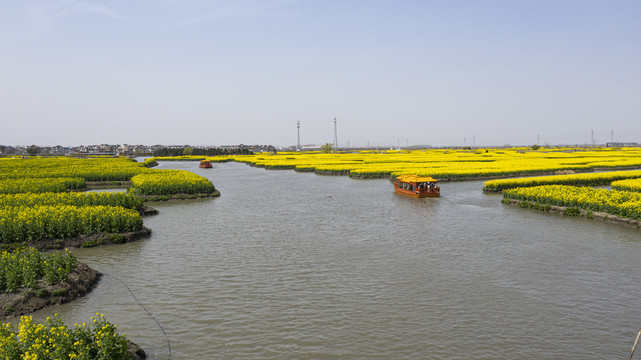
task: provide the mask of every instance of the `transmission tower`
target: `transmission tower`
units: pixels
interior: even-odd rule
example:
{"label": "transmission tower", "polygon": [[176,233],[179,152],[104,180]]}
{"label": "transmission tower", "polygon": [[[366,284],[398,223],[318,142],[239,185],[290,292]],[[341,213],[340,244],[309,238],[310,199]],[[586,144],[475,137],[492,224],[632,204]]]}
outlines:
{"label": "transmission tower", "polygon": [[334,120],[334,146],[335,152],[338,152],[337,132],[337,121],[335,117]]}
{"label": "transmission tower", "polygon": [[297,151],[301,151],[300,138],[300,121],[297,121],[297,130],[298,134],[297,141]]}

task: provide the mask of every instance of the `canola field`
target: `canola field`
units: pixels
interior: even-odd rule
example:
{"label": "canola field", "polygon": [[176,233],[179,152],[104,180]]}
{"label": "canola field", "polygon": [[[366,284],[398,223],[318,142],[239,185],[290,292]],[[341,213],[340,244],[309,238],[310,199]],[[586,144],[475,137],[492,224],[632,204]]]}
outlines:
{"label": "canola field", "polygon": [[516,188],[503,191],[503,195],[505,199],[512,199],[540,204],[575,208],[585,210],[602,212],[613,215],[636,220],[641,220],[641,193],[635,192],[601,189],[597,189],[589,187],[581,187],[561,185],[544,185],[544,186]]}
{"label": "canola field", "polygon": [[[0,294],[27,291],[39,294],[44,291],[39,286],[64,282],[77,265],[75,257],[67,251],[63,254],[42,253],[34,248],[22,248],[27,244],[38,242],[54,243],[62,239],[98,234],[116,234],[141,230],[143,226],[141,215],[143,200],[139,195],[205,194],[213,194],[216,190],[209,180],[188,171],[148,169],[153,161],[141,163],[125,158],[47,158],[0,158],[0,245],[19,249],[12,253],[5,251],[0,254]],[[68,328],[61,320],[48,318],[44,324],[35,324],[31,317],[22,317],[17,328],[9,323],[0,325],[0,359],[128,359],[128,339],[116,331],[116,327],[100,315],[88,326],[84,324]],[[114,182],[131,184],[127,192],[78,192],[86,189],[89,182],[97,183]]]}
{"label": "canola field", "polygon": [[[515,199],[545,209],[551,205],[564,206],[574,210],[598,211],[631,219],[641,220],[641,169],[641,148],[613,149],[516,149],[386,151],[330,154],[324,153],[289,153],[207,157],[212,162],[234,161],[273,170],[284,169],[328,175],[346,175],[357,179],[394,177],[409,174],[432,177],[441,180],[503,179],[486,181],[482,189],[486,191],[503,191],[504,200]],[[28,243],[102,233],[119,233],[142,228],[141,210],[144,199],[159,195],[215,193],[216,189],[208,179],[185,170],[155,170],[147,167],[170,158],[156,158],[140,163],[125,158],[38,158],[24,159],[0,158],[0,244]],[[88,326],[84,324],[69,328],[56,317],[41,324],[34,323],[31,317],[23,317],[18,325],[3,324],[0,328],[0,358],[56,359],[63,358],[126,358],[128,339],[116,331],[116,327],[100,315]],[[0,260],[0,292],[11,292],[21,288],[36,289],[38,282],[53,283],[63,281],[77,263],[71,254],[46,255],[30,248],[12,253],[3,252]],[[126,182],[130,185],[127,193],[82,193],[88,182],[107,182],[111,181]],[[170,160],[203,160],[202,156],[184,156]],[[589,186],[611,185],[614,190],[595,189]]]}
{"label": "canola field", "polygon": [[[92,234],[132,232],[142,229],[143,225],[140,213],[144,201],[137,195],[145,194],[168,195],[179,193],[190,194],[212,194],[215,190],[213,184],[205,178],[188,171],[151,169],[129,158],[94,158],[39,157],[35,158],[0,158],[0,244],[42,241],[50,241]],[[132,183],[128,192],[102,193],[91,193],[77,192],[86,189],[88,182],[107,182],[112,181]]]}
{"label": "canola field", "polygon": [[565,175],[545,176],[528,177],[511,179],[498,179],[485,182],[483,188],[484,191],[499,191],[521,187],[528,187],[546,185],[563,185],[586,186],[595,186],[608,185],[612,184],[613,188],[616,186],[614,184],[627,184],[622,179],[631,179],[625,181],[633,181],[638,178],[641,178],[641,170],[632,170],[628,171],[601,172],[593,173],[586,173]]}
{"label": "canola field", "polygon": [[76,324],[72,327],[68,327],[56,314],[52,317],[48,317],[44,323],[35,323],[32,316],[22,316],[19,323],[15,326],[10,323],[0,325],[0,358],[5,359],[53,360],[66,359],[129,359],[128,350],[129,342],[126,336],[118,333],[117,326],[109,322],[103,314],[97,313],[95,317],[91,317],[91,323]]}
{"label": "canola field", "polygon": [[[575,172],[589,172],[606,170],[641,169],[641,149],[637,148],[614,149],[610,148],[585,149],[573,148],[532,150],[528,148],[512,148],[506,149],[448,150],[437,149],[408,151],[387,151],[383,152],[363,151],[356,153],[268,153],[248,155],[208,157],[212,162],[231,161],[243,162],[253,166],[276,170],[284,169],[328,175],[347,175],[354,178],[386,178],[409,174],[428,176],[441,180],[461,180],[501,178]],[[190,157],[181,157],[184,161]],[[194,158],[202,159],[202,155]]]}
{"label": "canola field", "polygon": [[[215,157],[207,158],[212,161],[236,161],[271,170],[288,169],[303,172],[308,171],[323,175],[347,175],[353,178],[392,178],[402,175],[413,174],[432,177],[442,181],[459,180],[497,179],[486,181],[483,186],[483,191],[503,191],[505,198],[604,212],[614,215],[634,219],[641,218],[641,201],[638,197],[641,185],[641,170],[641,148],[571,148],[549,149],[512,148],[505,149],[392,151],[378,152],[369,151],[354,153],[286,153]],[[590,186],[609,186],[617,190],[593,189]]]}

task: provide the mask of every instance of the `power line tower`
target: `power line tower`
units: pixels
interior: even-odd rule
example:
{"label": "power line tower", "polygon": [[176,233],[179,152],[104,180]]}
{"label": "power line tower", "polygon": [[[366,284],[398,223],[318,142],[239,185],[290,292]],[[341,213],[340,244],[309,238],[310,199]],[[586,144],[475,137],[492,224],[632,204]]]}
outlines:
{"label": "power line tower", "polygon": [[300,121],[297,121],[297,131],[298,135],[297,140],[297,151],[301,151],[300,138]]}
{"label": "power line tower", "polygon": [[337,120],[338,119],[334,118],[334,146],[335,152],[338,152],[337,132]]}

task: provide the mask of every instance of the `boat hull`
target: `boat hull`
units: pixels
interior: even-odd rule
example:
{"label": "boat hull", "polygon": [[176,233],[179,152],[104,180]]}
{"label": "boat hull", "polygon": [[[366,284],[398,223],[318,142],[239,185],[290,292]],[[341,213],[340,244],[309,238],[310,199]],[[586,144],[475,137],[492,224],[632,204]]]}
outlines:
{"label": "boat hull", "polygon": [[417,193],[413,191],[409,191],[398,188],[396,188],[395,191],[397,193],[408,196],[416,198],[433,198],[440,197],[440,192],[431,192]]}
{"label": "boat hull", "polygon": [[394,182],[394,189],[396,193],[416,198],[431,198],[440,197],[440,187],[436,185],[436,180],[430,177],[421,177],[414,175],[400,175]]}

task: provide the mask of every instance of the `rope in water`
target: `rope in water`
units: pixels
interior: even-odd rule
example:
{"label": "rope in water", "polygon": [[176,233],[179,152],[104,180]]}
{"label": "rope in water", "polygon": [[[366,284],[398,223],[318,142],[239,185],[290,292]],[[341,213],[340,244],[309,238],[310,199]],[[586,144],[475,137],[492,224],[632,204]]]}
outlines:
{"label": "rope in water", "polygon": [[139,306],[155,321],[162,332],[166,340],[168,348],[168,360],[171,358],[171,349],[170,342],[166,333],[164,329],[160,323],[152,313],[137,299],[133,292],[129,287],[122,279],[115,275],[111,274],[108,274],[104,274],[114,278],[121,282],[124,286],[129,292]]}

